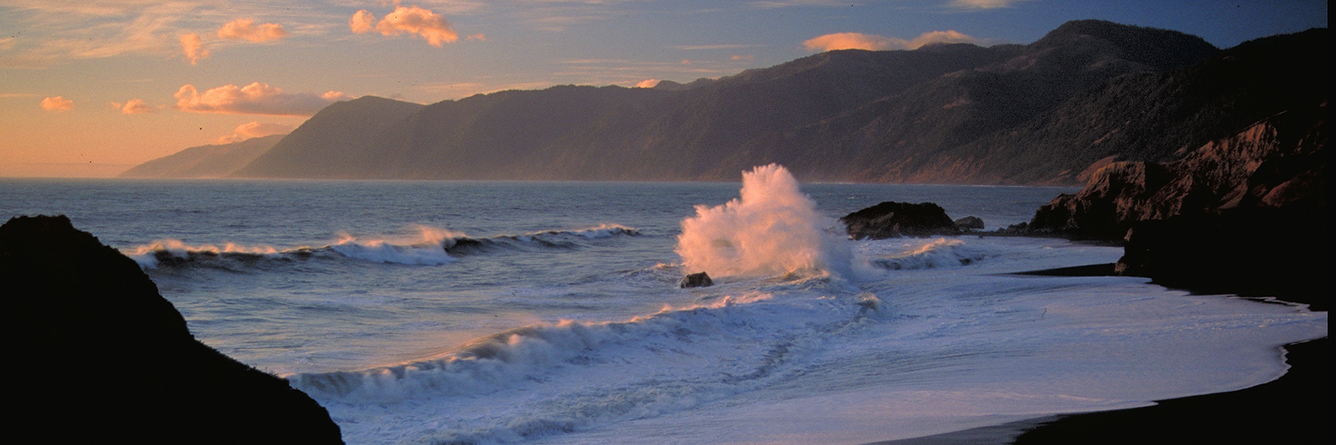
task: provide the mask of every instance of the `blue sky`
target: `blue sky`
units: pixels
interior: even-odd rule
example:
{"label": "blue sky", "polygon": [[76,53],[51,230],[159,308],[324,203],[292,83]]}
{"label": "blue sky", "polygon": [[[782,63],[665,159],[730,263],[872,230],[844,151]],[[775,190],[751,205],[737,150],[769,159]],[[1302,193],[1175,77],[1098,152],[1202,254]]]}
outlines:
{"label": "blue sky", "polygon": [[833,48],[910,49],[933,41],[960,41],[985,45],[1032,42],[1066,21],[1090,18],[1187,32],[1225,49],[1248,39],[1327,26],[1327,2],[1310,0],[1239,1],[864,0],[860,1],[792,0],[755,1],[579,0],[448,1],[0,0],[0,165],[0,176],[111,176],[133,165],[189,147],[287,131],[330,102],[374,94],[423,104],[507,89],[536,89],[562,84],[635,86],[658,78],[682,82],[771,66]]}

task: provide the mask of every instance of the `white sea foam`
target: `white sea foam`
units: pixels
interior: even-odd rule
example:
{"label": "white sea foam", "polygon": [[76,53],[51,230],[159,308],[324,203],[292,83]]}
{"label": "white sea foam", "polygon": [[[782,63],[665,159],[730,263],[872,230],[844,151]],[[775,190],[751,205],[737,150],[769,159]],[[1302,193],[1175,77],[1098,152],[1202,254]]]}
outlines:
{"label": "white sea foam", "polygon": [[281,253],[279,249],[265,245],[256,245],[250,246],[231,243],[226,243],[220,246],[211,244],[191,245],[177,239],[160,239],[151,243],[121,251],[127,256],[136,261],[143,269],[154,268],[159,265],[160,257],[174,258],[184,260],[190,258],[191,254],[211,256],[217,256],[225,254],[268,255],[276,255]]}
{"label": "white sea foam", "polygon": [[676,250],[689,272],[705,272],[713,276],[740,276],[777,275],[807,271],[848,276],[851,256],[847,242],[832,234],[828,229],[836,225],[835,221],[817,212],[813,201],[799,191],[798,183],[786,169],[776,164],[769,164],[744,173],[740,197],[720,206],[696,205],[696,216],[682,221],[682,230]]}
{"label": "white sea foam", "polygon": [[348,257],[375,262],[414,265],[441,265],[455,261],[445,250],[454,244],[456,240],[466,238],[464,234],[426,226],[417,226],[418,236],[397,239],[367,238],[362,239],[345,233],[340,234],[340,239],[328,247],[334,251]]}

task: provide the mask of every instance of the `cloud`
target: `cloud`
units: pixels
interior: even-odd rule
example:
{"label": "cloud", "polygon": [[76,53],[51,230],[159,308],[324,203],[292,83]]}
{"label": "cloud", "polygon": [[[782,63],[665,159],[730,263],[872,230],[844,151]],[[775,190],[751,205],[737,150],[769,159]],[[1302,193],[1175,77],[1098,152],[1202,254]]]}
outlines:
{"label": "cloud", "polygon": [[993,9],[1006,8],[1018,3],[1031,0],[953,0],[949,3],[951,7],[961,9]]}
{"label": "cloud", "polygon": [[253,121],[236,127],[232,135],[221,137],[216,142],[220,144],[227,144],[242,141],[248,139],[278,134],[285,134],[290,132],[295,128],[290,125],[271,123],[262,123]]}
{"label": "cloud", "polygon": [[65,111],[73,109],[74,105],[72,100],[63,98],[62,96],[56,96],[52,97],[48,97],[43,99],[40,104],[43,109],[49,111]]}
{"label": "cloud", "polygon": [[288,34],[281,25],[274,23],[267,23],[256,26],[253,19],[236,19],[226,24],[216,32],[219,38],[230,40],[244,40],[252,42],[263,42],[277,40],[281,39],[287,36]]}
{"label": "cloud", "polygon": [[376,20],[372,14],[366,10],[359,10],[349,19],[349,25],[352,32],[358,34],[367,33],[374,30]]}
{"label": "cloud", "polygon": [[209,57],[209,51],[205,48],[199,35],[195,33],[182,34],[180,39],[185,57],[190,61],[191,65],[196,65],[199,60]]}
{"label": "cloud", "polygon": [[124,114],[143,114],[156,112],[155,108],[144,101],[140,99],[131,99],[123,105],[118,103],[112,103],[112,106]]}
{"label": "cloud", "polygon": [[982,43],[982,40],[953,30],[946,31],[933,31],[924,33],[914,39],[908,40],[900,38],[858,33],[840,33],[828,34],[807,40],[803,44],[807,49],[815,51],[828,51],[846,49],[881,50],[915,49],[933,43]]}
{"label": "cloud", "polygon": [[458,40],[459,36],[451,27],[444,17],[436,14],[429,10],[413,6],[396,6],[395,10],[377,22],[374,16],[366,10],[359,10],[349,19],[349,25],[352,32],[360,34],[376,31],[385,36],[397,36],[401,34],[418,35],[431,45],[439,47],[446,43],[452,43]]}
{"label": "cloud", "polygon": [[250,114],[288,116],[309,116],[336,101],[352,99],[352,97],[340,92],[331,91],[320,95],[309,93],[285,93],[279,88],[258,82],[242,87],[238,87],[231,84],[207,90],[201,94],[194,86],[188,84],[181,87],[175,95],[177,99],[176,109],[183,111],[205,113]]}
{"label": "cloud", "polygon": [[658,85],[661,81],[658,79],[647,79],[638,83],[633,87],[638,88],[652,88]]}

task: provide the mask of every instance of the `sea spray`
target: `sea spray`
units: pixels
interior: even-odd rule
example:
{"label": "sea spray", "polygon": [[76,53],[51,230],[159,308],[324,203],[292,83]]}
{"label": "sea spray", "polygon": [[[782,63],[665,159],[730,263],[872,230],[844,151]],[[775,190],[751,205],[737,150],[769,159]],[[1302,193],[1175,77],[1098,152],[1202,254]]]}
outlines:
{"label": "sea spray", "polygon": [[761,276],[797,273],[811,273],[849,276],[851,256],[849,243],[824,229],[838,225],[835,221],[818,213],[812,200],[800,192],[798,182],[783,166],[770,164],[744,173],[740,197],[720,206],[696,205],[696,216],[682,220],[682,231],[675,250],[688,272],[705,272],[715,277],[734,276]]}

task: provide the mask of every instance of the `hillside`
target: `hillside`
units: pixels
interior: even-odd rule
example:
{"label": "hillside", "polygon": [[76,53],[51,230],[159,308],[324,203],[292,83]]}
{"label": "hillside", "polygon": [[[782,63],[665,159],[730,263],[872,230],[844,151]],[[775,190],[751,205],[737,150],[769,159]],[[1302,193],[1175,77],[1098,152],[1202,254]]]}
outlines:
{"label": "hillside", "polygon": [[118,177],[127,178],[216,178],[226,176],[245,166],[277,144],[286,135],[270,135],[227,144],[191,147],[171,155],[151,160],[122,172]]}
{"label": "hillside", "polygon": [[911,51],[831,51],[723,78],[683,84],[668,82],[651,89],[613,87],[561,86],[535,91],[505,91],[423,106],[371,97],[330,105],[234,177],[611,180],[735,180],[739,171],[772,161],[786,165],[803,181],[834,181],[1008,184],[1080,184],[1097,167],[1115,160],[1168,161],[1180,148],[1198,146],[1319,92],[1325,97],[1325,30],[1261,39],[1222,52],[1199,38],[1178,32],[1095,21],[1068,22],[1032,44],[982,47],[967,44],[931,45]]}

